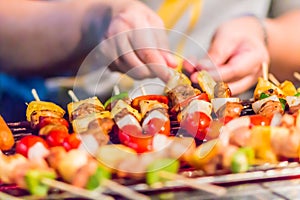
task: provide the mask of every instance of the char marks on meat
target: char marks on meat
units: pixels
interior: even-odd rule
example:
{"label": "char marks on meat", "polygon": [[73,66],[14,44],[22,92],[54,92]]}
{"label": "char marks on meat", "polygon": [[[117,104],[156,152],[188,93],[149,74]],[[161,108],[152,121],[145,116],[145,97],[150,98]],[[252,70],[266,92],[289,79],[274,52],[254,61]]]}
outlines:
{"label": "char marks on meat", "polygon": [[114,124],[114,121],[112,119],[108,118],[98,118],[92,121],[88,124],[88,129],[97,129],[101,128],[102,129],[104,133],[109,133],[111,131]]}
{"label": "char marks on meat", "polygon": [[82,104],[75,109],[72,113],[72,120],[79,118],[81,118],[85,117],[90,114],[95,113],[99,113],[103,111],[104,111],[103,107],[101,107],[101,106],[89,103],[84,103]]}
{"label": "char marks on meat", "polygon": [[172,101],[172,105],[177,105],[177,104],[182,102],[188,98],[196,95],[200,94],[200,92],[199,90],[194,88],[190,85],[184,84],[186,85],[178,85],[167,93],[167,94],[171,100]]}

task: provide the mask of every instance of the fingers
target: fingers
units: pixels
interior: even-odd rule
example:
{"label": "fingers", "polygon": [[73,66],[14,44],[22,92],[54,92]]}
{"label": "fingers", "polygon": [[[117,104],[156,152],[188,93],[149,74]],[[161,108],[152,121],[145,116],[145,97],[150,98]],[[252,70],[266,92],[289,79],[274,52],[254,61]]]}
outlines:
{"label": "fingers", "polygon": [[[229,62],[223,65],[218,68],[218,72],[221,76],[222,77],[222,81],[227,82],[232,82],[240,79],[246,76],[253,75],[251,76],[258,77],[261,73],[261,69],[262,59],[258,58],[257,57],[256,52],[250,51],[248,52],[244,52],[235,56],[231,58]],[[217,79],[219,78],[217,77],[213,77]]]}
{"label": "fingers", "polygon": [[[215,35],[212,42],[210,47],[208,51],[208,56],[215,64],[216,65],[220,65],[227,62],[229,58],[233,55],[237,47],[237,44],[232,37],[227,37],[223,35],[222,31],[218,31]],[[206,65],[202,66],[205,68]]]}
{"label": "fingers", "polygon": [[239,80],[234,82],[228,83],[228,85],[232,93],[232,96],[235,96],[242,93],[246,91],[253,86],[254,86],[258,79],[252,76],[247,76]]}

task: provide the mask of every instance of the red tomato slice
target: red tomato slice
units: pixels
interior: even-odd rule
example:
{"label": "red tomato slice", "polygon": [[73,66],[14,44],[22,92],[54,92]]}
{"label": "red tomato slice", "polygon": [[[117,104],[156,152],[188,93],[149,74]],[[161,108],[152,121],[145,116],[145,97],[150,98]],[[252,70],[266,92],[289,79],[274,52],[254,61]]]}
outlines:
{"label": "red tomato slice", "polygon": [[69,136],[68,132],[63,131],[59,130],[54,130],[50,131],[46,138],[46,141],[50,147],[58,146],[62,146],[63,142],[64,142],[65,138]]}
{"label": "red tomato slice", "polygon": [[63,147],[68,151],[72,149],[77,149],[81,143],[81,141],[78,137],[76,133],[73,133],[71,134],[65,138],[64,139],[63,143],[62,144]]}
{"label": "red tomato slice", "polygon": [[185,118],[181,121],[181,127],[185,129],[188,133],[192,135],[198,139],[203,140],[205,137],[211,121],[211,118],[204,113],[202,112],[192,112],[194,113],[187,114]]}
{"label": "red tomato slice", "polygon": [[137,127],[131,124],[127,125],[126,125],[120,129],[119,128],[118,135],[121,143],[133,149],[138,153],[141,153],[146,152],[152,150],[152,145],[153,137],[154,135],[147,134],[143,134]]}
{"label": "red tomato slice", "polygon": [[171,112],[171,113],[175,113],[181,111],[184,107],[188,106],[189,103],[193,100],[203,100],[209,102],[210,102],[208,97],[207,93],[201,93],[201,94],[194,96],[188,98],[182,102],[172,107]]}
{"label": "red tomato slice", "polygon": [[249,116],[250,118],[250,127],[257,126],[269,126],[271,122],[271,119],[267,117],[260,115],[253,115]]}
{"label": "red tomato slice", "polygon": [[170,134],[170,122],[169,120],[165,121],[159,118],[152,118],[144,127],[143,125],[143,130],[145,134],[148,134],[153,135],[157,133],[166,135],[167,136],[171,135]]}
{"label": "red tomato slice", "polygon": [[160,95],[143,95],[145,96],[140,96],[133,99],[131,103],[131,106],[134,108],[139,110],[139,105],[140,101],[145,100],[155,100],[161,103],[163,103],[168,105],[168,98],[166,96]]}
{"label": "red tomato slice", "polygon": [[48,149],[48,145],[46,141],[42,138],[38,136],[33,135],[29,135],[22,138],[22,139],[17,142],[16,147],[16,152],[23,155],[23,156],[28,157],[28,152],[31,147],[38,143],[40,143],[47,149]]}
{"label": "red tomato slice", "polygon": [[40,117],[39,124],[38,123],[38,128],[40,129],[45,126],[51,124],[59,125],[63,125],[67,127],[68,128],[69,128],[69,124],[67,120],[63,118],[49,117]]}

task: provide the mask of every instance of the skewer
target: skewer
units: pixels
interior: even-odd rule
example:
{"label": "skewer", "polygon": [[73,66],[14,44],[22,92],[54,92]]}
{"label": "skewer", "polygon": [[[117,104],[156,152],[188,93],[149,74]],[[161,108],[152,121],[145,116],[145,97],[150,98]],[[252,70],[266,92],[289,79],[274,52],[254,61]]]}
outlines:
{"label": "skewer", "polygon": [[141,84],[140,88],[143,96],[144,94],[144,96],[148,94],[146,92],[143,84],[142,86]]}
{"label": "skewer", "polygon": [[300,73],[298,72],[294,72],[293,74],[295,78],[299,81],[300,81]]}
{"label": "skewer", "polygon": [[116,95],[120,94],[120,90],[118,86],[116,85],[114,85],[113,90],[114,95]]}
{"label": "skewer", "polygon": [[[103,181],[104,183],[100,187],[102,186],[107,188],[129,199],[140,200],[149,200],[150,198],[143,194],[139,193],[128,187],[126,187],[114,181],[112,181],[107,179]],[[69,89],[68,93],[72,99],[76,102],[80,101],[79,100],[71,89],[70,91]],[[114,93],[119,95],[120,91],[118,87],[119,86],[114,86]]]}
{"label": "skewer", "polygon": [[72,90],[68,90],[68,94],[74,102],[78,102],[79,100],[77,96],[76,96]]}
{"label": "skewer", "polygon": [[92,199],[99,199],[112,200],[113,198],[109,196],[101,194],[102,193],[90,191],[77,187],[74,186],[66,183],[50,179],[45,178],[40,181],[44,184],[50,186],[54,188],[60,189],[64,191],[70,192],[70,193],[78,195],[84,197]]}
{"label": "skewer", "polygon": [[11,200],[22,200],[22,199],[8,194],[0,191],[0,199]]}
{"label": "skewer", "polygon": [[40,101],[40,99],[38,95],[36,90],[34,89],[31,90],[33,96],[36,101]]}
{"label": "skewer", "polygon": [[165,171],[161,171],[160,174],[161,177],[165,178],[170,180],[179,181],[186,185],[195,189],[201,190],[214,194],[218,196],[222,196],[223,195],[227,192],[226,188],[219,186],[211,184],[205,183],[201,184],[197,183],[198,182],[193,179],[190,179],[185,177],[181,175],[176,174]]}
{"label": "skewer", "polygon": [[277,86],[281,85],[280,84],[280,83],[272,73],[269,73],[268,76],[269,80],[275,84]]}
{"label": "skewer", "polygon": [[268,66],[267,62],[263,62],[262,64],[262,68],[263,78],[264,80],[268,81],[268,70],[269,66]]}
{"label": "skewer", "polygon": [[103,181],[103,186],[106,187],[111,190],[129,199],[136,200],[148,200],[152,199],[143,194],[139,193],[128,187],[122,185],[110,180],[107,179]]}

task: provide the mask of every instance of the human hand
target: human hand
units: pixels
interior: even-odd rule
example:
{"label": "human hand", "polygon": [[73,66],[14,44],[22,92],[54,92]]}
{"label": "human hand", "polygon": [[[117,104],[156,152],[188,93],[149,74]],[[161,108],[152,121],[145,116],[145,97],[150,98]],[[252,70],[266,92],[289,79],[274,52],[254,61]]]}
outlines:
{"label": "human hand", "polygon": [[111,22],[106,36],[108,38],[105,42],[103,53],[113,61],[110,65],[110,68],[115,71],[117,70],[127,74],[134,78],[139,79],[154,77],[158,77],[164,81],[168,80],[170,75],[169,72],[168,67],[176,67],[177,65],[175,58],[168,52],[167,38],[163,23],[159,16],[149,8],[140,2],[135,0],[118,0],[114,2],[113,11]]}
{"label": "human hand", "polygon": [[[208,51],[208,59],[204,61],[194,65],[194,69],[199,70],[203,69],[209,71],[212,76],[215,80],[227,82],[234,96],[235,95],[241,93],[253,86],[257,81],[258,76],[262,74],[261,66],[263,62],[269,63],[270,58],[268,52],[265,42],[264,33],[261,23],[254,17],[249,16],[245,17],[237,18],[226,22],[219,27],[216,32],[211,43],[211,45]],[[191,78],[193,82],[197,82],[196,73],[193,73],[192,64],[185,62],[185,67],[188,72],[192,73]],[[213,62],[206,62],[211,60]]]}

